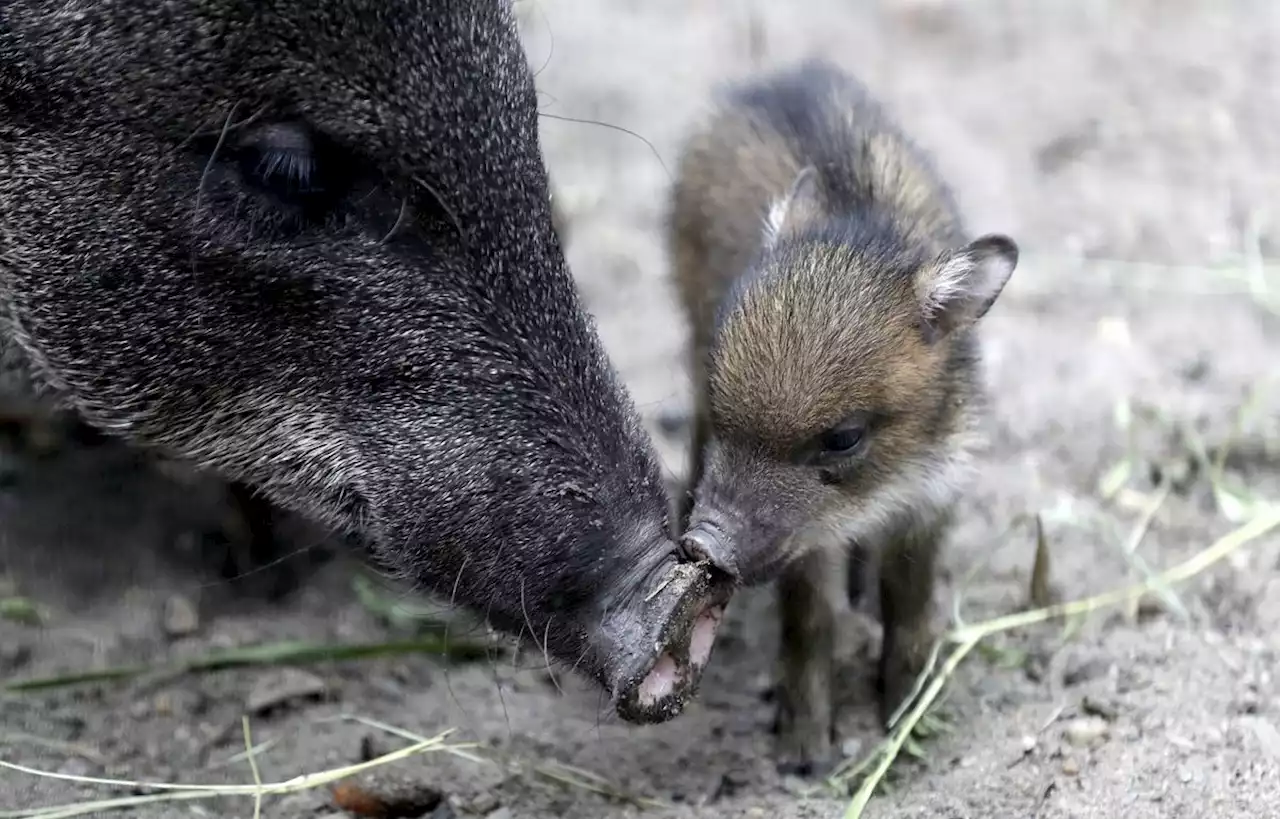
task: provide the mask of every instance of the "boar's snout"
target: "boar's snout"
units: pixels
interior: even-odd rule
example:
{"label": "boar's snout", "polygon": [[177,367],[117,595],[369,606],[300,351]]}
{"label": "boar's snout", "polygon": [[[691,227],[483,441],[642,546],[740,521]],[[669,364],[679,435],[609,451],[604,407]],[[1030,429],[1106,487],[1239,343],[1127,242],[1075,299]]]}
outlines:
{"label": "boar's snout", "polygon": [[624,721],[641,724],[664,722],[676,716],[696,693],[703,670],[708,664],[717,632],[733,589],[723,576],[702,566],[670,560],[661,575],[653,578],[641,597],[633,600],[629,606],[609,612],[601,626],[602,652],[608,655],[605,684],[612,690],[616,711]]}

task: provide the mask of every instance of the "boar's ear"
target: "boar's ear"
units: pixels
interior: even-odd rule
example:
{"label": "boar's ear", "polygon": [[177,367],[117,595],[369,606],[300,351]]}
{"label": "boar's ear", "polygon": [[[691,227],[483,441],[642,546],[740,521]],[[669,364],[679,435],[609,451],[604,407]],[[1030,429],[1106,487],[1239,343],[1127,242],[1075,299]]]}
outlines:
{"label": "boar's ear", "polygon": [[765,221],[763,245],[767,248],[773,247],[780,239],[793,234],[805,221],[807,216],[815,214],[820,204],[820,192],[817,171],[814,166],[807,166],[800,170],[789,187],[788,191],[771,206]]}
{"label": "boar's ear", "polygon": [[945,253],[916,274],[915,289],[929,338],[936,339],[971,325],[983,317],[1001,293],[1017,264],[1019,249],[1013,240],[1001,234],[987,234],[959,249]]}

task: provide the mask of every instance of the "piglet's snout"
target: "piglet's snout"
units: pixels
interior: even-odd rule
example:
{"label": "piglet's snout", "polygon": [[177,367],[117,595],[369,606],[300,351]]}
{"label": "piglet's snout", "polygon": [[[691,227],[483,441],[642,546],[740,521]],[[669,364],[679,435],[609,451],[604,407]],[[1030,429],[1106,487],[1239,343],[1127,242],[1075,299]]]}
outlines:
{"label": "piglet's snout", "polygon": [[688,558],[697,561],[705,560],[717,569],[736,580],[740,577],[739,567],[731,536],[717,522],[705,520],[695,524],[684,535],[681,542],[682,549]]}

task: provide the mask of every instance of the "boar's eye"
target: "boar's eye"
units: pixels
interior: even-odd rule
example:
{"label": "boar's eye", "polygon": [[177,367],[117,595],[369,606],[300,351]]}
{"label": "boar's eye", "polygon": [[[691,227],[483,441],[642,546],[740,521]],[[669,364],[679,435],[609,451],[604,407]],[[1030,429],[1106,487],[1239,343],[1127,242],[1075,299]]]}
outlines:
{"label": "boar's eye", "polygon": [[338,147],[300,123],[265,124],[251,130],[239,141],[235,153],[243,182],[283,206],[302,208],[316,217],[337,206],[350,183],[350,163],[344,163]]}
{"label": "boar's eye", "polygon": [[821,458],[845,457],[857,453],[866,438],[867,430],[865,423],[858,421],[847,421],[822,433],[818,439]]}

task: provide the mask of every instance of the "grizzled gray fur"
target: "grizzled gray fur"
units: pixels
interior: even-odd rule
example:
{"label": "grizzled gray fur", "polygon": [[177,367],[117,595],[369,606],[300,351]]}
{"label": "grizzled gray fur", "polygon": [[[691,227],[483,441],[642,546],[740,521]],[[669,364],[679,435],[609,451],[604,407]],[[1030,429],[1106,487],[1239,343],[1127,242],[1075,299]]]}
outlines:
{"label": "grizzled gray fur", "polygon": [[[667,499],[652,447],[580,301],[554,230],[538,134],[534,83],[507,1],[477,0],[390,3],[379,0],[10,0],[0,6],[0,312],[5,340],[34,376],[93,426],[210,468],[318,521],[364,536],[383,559],[424,586],[480,610],[506,632],[531,634],[554,657],[592,675],[621,698],[653,664],[658,639],[689,636],[688,596],[653,618],[641,602],[676,563],[666,523]],[[664,718],[675,712],[665,700],[635,718]]]}

